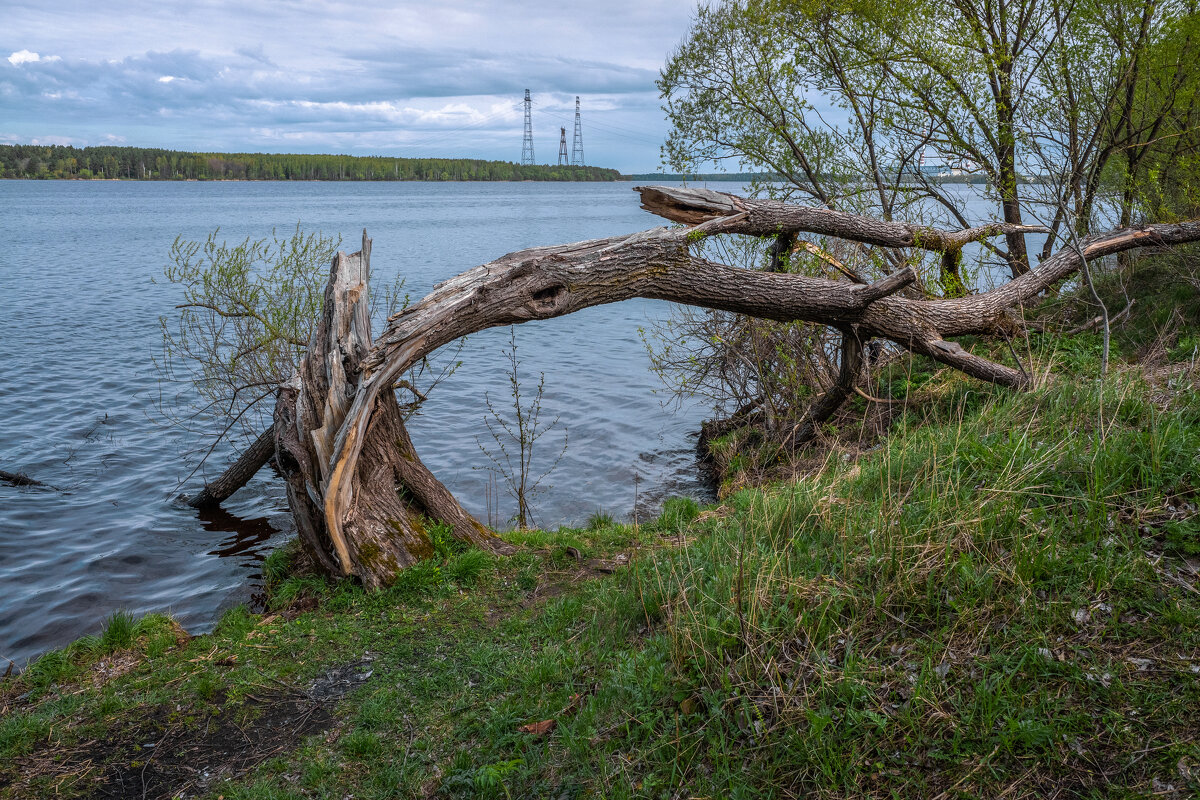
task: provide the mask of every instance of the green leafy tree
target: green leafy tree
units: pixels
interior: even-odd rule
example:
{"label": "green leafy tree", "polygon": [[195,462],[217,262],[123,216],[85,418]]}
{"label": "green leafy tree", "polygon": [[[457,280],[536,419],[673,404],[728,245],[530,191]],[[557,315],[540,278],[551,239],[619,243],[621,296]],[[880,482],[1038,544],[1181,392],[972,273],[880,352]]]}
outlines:
{"label": "green leafy tree", "polygon": [[[671,168],[686,172],[707,161],[733,160],[742,166],[773,171],[786,180],[780,194],[800,196],[827,207],[870,213],[886,219],[946,220],[967,228],[970,218],[961,192],[950,192],[920,164],[979,176],[1002,221],[1017,224],[1045,216],[1052,231],[1040,255],[1044,258],[1058,246],[1057,233],[1069,222],[1084,234],[1092,228],[1102,194],[1117,196],[1130,184],[1106,184],[1114,159],[1131,159],[1179,109],[1179,96],[1160,90],[1158,103],[1138,102],[1151,79],[1170,86],[1197,73],[1185,47],[1195,19],[1195,2],[1012,0],[908,0],[898,3],[875,0],[737,0],[700,8],[689,35],[665,66],[659,83],[672,129],[666,151]],[[1012,231],[995,253],[1016,276],[1030,269],[1026,233]],[[1061,177],[1058,197],[1028,196],[1022,185],[1049,172]],[[895,267],[906,255],[897,253],[884,262]]]}
{"label": "green leafy tree", "polygon": [[[658,81],[671,129],[664,153],[668,168],[686,175],[716,163],[761,174],[752,190],[758,194],[901,222],[967,228],[982,221],[967,207],[983,198],[995,210],[991,217],[1010,225],[1002,239],[976,247],[977,263],[965,265],[960,254],[851,245],[833,238],[802,242],[780,236],[746,244],[736,261],[746,267],[870,281],[909,265],[919,272],[923,292],[957,296],[973,290],[972,270],[997,266],[1017,277],[1061,248],[1078,246],[1082,237],[1115,221],[1130,225],[1150,209],[1148,193],[1180,208],[1179,190],[1163,191],[1153,176],[1178,175],[1196,149],[1196,3],[1192,0],[1075,0],[901,0],[734,0],[700,6],[684,43],[668,58]],[[834,362],[846,332],[806,325],[780,325],[717,312],[679,312],[651,350],[654,364],[679,392],[706,395],[734,419],[753,416],[766,431],[782,437],[804,419],[813,394],[838,382]],[[1045,238],[1039,252],[1032,252],[1028,239],[1032,223]],[[976,182],[973,192],[953,184]]]}

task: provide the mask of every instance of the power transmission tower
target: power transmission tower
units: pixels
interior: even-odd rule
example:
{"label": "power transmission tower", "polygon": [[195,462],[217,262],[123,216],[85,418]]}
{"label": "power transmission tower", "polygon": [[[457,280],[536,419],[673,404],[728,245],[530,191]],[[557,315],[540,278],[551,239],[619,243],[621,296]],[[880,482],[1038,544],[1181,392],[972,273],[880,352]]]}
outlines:
{"label": "power transmission tower", "polygon": [[573,145],[570,165],[581,166],[585,165],[582,139],[580,109],[580,99],[577,95],[576,100],[575,120]]}
{"label": "power transmission tower", "polygon": [[531,116],[531,103],[530,90],[526,88],[524,96],[524,133],[521,162],[522,165],[534,165],[534,155]]}
{"label": "power transmission tower", "polygon": [[558,165],[568,165],[568,158],[567,151],[565,127],[561,127],[558,161]]}

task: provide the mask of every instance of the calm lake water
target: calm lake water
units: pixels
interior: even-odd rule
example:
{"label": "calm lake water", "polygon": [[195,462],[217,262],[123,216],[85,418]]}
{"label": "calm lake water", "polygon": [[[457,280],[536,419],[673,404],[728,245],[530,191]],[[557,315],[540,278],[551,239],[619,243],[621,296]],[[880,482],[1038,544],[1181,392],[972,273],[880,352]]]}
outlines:
{"label": "calm lake water", "polygon": [[[0,487],[0,657],[21,665],[40,652],[97,631],[114,610],[171,612],[192,632],[206,631],[224,608],[250,599],[262,556],[290,536],[284,490],[267,469],[216,512],[200,514],[175,499],[201,482],[178,485],[188,470],[183,455],[198,444],[194,438],[163,425],[156,412],[159,315],[173,315],[178,289],[157,282],[175,237],[201,239],[218,226],[228,242],[288,233],[297,226],[344,236],[344,250],[355,251],[364,226],[374,240],[372,267],[376,286],[400,274],[414,299],[424,295],[435,282],[514,250],[655,228],[659,220],[640,210],[630,184],[272,183],[153,183],[0,181],[0,342],[0,470],[24,472],[54,488]],[[648,514],[670,494],[702,496],[693,439],[705,408],[668,409],[638,332],[668,311],[661,302],[632,301],[516,328],[522,372],[528,391],[545,372],[544,419],[560,418],[570,444],[535,505],[539,525],[579,524],[598,508],[623,517]],[[500,352],[507,342],[507,328],[472,335],[460,356],[463,366],[437,390],[409,428],[423,460],[480,519],[487,521],[488,461],[478,443],[493,446],[485,427],[485,390],[502,407],[508,388]],[[550,433],[540,454],[550,462],[562,440]],[[503,494],[494,515],[502,524],[514,508]],[[207,470],[211,478],[228,462],[218,453]]]}

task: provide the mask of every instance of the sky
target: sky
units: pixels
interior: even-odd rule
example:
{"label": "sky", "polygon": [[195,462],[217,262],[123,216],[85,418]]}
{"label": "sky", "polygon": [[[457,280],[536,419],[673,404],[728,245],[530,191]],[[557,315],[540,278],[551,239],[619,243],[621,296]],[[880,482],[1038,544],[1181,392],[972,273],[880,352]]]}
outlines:
{"label": "sky", "polygon": [[580,96],[585,163],[632,172],[650,172],[660,168],[660,146],[667,132],[655,83],[661,65],[687,32],[697,0],[519,0],[445,0],[429,2],[362,0],[237,0],[70,2],[55,0],[0,0],[0,144],[132,145],[194,151],[328,153],[417,157],[471,157],[520,161],[524,89],[532,90],[534,147],[537,163],[556,163],[560,127],[567,127],[568,152],[572,144],[575,96]]}

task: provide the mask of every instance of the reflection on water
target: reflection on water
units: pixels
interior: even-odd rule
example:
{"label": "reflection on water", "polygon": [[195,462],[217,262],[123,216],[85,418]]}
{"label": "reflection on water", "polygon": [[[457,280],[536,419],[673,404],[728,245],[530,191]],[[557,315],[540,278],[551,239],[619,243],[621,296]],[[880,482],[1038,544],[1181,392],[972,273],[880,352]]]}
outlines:
{"label": "reflection on water", "polygon": [[198,511],[198,518],[204,530],[217,534],[228,533],[220,542],[216,549],[209,551],[209,555],[221,557],[240,557],[252,561],[262,561],[270,550],[267,544],[273,535],[280,532],[266,517],[244,519],[233,514],[218,506]]}

